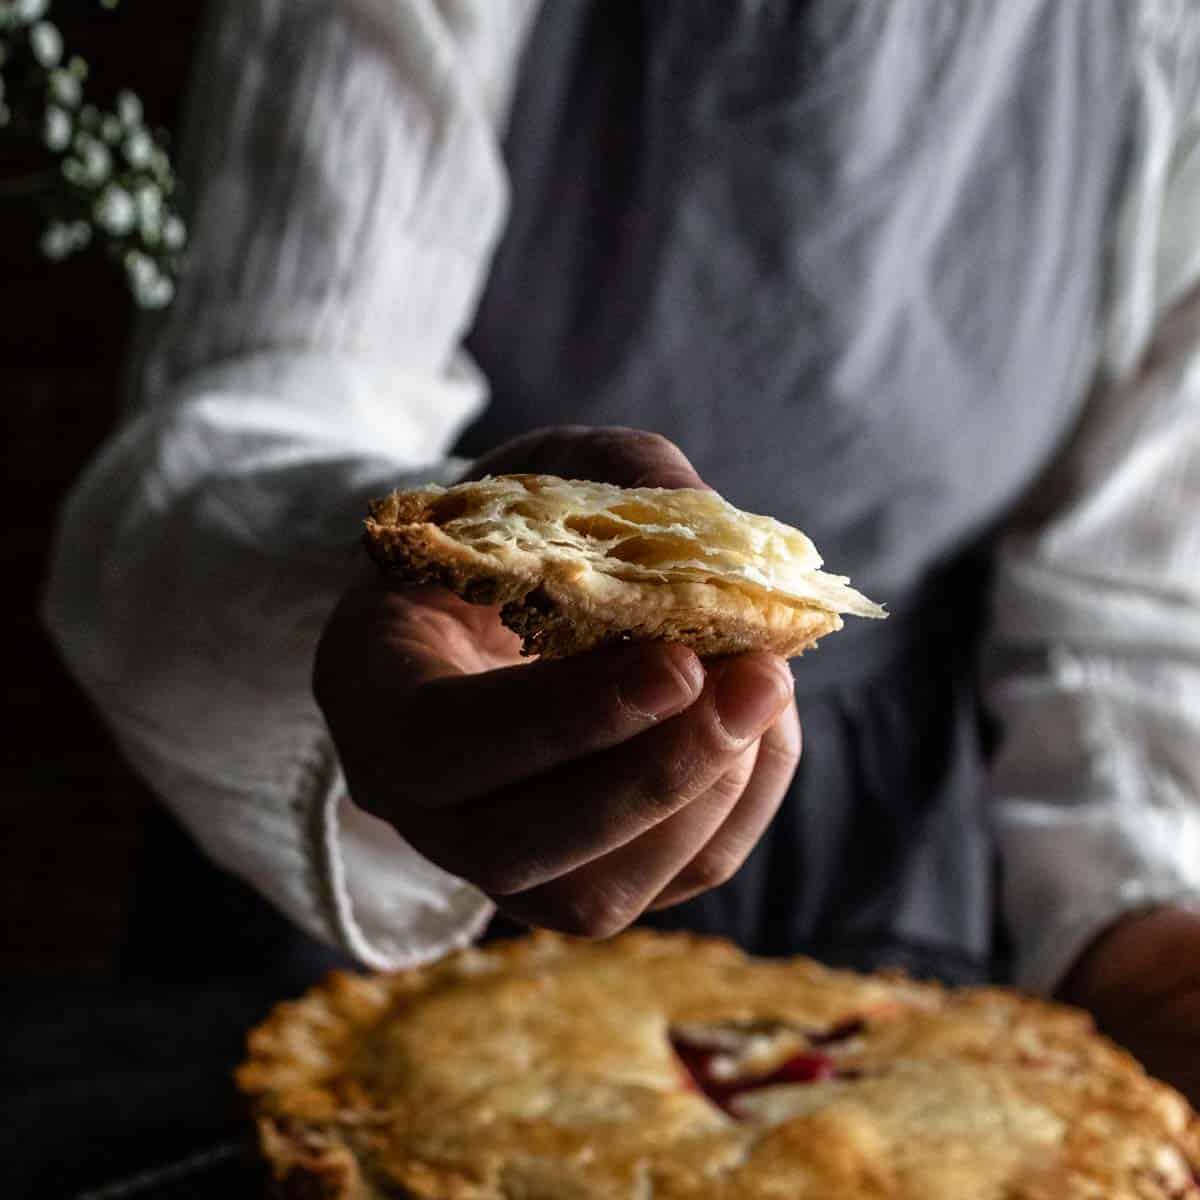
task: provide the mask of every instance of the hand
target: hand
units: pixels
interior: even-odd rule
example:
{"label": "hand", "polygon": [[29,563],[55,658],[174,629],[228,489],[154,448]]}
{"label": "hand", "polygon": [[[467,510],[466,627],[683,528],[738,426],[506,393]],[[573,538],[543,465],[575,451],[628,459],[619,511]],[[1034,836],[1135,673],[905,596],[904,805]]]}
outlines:
{"label": "hand", "polygon": [[1098,937],[1081,956],[1060,990],[1060,999],[1090,1009],[1101,1029],[1140,1059],[1150,1073],[1180,1089],[1196,1107],[1200,1107],[1200,914],[1174,908],[1163,908],[1123,919]]}
{"label": "hand", "polygon": [[[355,804],[387,821],[432,862],[479,887],[517,920],[583,936],[608,937],[651,908],[677,903],[732,877],[770,821],[788,786],[800,753],[800,735],[787,663],[766,654],[749,654],[705,664],[684,647],[661,643],[629,644],[557,661],[528,663],[519,657],[519,640],[500,624],[496,610],[467,604],[441,588],[393,590],[380,581],[350,590],[327,625],[316,659],[313,686],[332,732]],[[627,430],[566,428],[518,439],[477,463],[478,474],[524,471],[647,486],[703,486],[681,451],[658,436]]]}

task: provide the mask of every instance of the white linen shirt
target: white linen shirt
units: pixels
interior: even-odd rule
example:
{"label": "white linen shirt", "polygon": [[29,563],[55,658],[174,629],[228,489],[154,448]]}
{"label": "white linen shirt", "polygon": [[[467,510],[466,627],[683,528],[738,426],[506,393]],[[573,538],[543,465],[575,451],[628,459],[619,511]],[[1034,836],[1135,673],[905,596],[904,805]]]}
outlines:
{"label": "white linen shirt", "polygon": [[[445,457],[458,432],[485,403],[486,385],[461,348],[507,215],[507,183],[498,141],[538,0],[237,0],[215,27],[194,101],[188,176],[199,184],[189,265],[176,305],[147,339],[139,398],[64,503],[44,615],[73,670],[111,725],[130,760],[213,859],[254,886],[309,934],[342,946],[371,967],[414,965],[472,940],[493,909],[477,889],[430,864],[390,828],[352,805],[308,681],[316,639],[339,594],[363,570],[356,532],[368,498],[409,482],[452,479],[463,466]],[[1200,6],[1192,0],[1139,1],[1136,82],[1139,120],[1109,283],[1102,359],[1081,426],[1015,521],[999,555],[987,694],[1005,732],[989,789],[1020,984],[1049,991],[1090,936],[1121,914],[1158,904],[1200,902],[1200,330]]]}

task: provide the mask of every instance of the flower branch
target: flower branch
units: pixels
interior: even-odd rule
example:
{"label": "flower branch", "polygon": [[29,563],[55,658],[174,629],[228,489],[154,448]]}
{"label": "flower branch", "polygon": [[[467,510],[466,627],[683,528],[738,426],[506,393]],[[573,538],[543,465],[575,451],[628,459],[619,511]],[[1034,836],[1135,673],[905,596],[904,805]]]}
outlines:
{"label": "flower branch", "polygon": [[[41,238],[41,251],[56,262],[98,244],[123,267],[132,295],[141,308],[160,309],[171,303],[188,235],[177,205],[177,183],[164,135],[146,126],[142,103],[134,93],[122,90],[111,110],[88,101],[85,92],[89,68],[79,56],[67,57],[61,32],[48,18],[50,0],[0,0],[0,130],[35,147],[49,162],[44,169],[0,181],[0,199],[38,199],[48,219]],[[117,0],[99,0],[103,7],[114,8]]]}

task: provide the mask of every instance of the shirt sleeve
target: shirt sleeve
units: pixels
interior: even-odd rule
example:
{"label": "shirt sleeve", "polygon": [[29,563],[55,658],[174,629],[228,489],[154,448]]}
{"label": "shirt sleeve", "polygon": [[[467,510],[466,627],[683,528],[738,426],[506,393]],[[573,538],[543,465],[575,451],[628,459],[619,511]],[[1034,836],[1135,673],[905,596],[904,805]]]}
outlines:
{"label": "shirt sleeve", "polygon": [[107,719],[127,756],[209,855],[251,884],[310,934],[343,946],[372,967],[400,966],[436,955],[478,933],[492,908],[480,892],[425,861],[390,828],[351,806],[331,743],[309,688],[315,641],[338,596],[363,568],[357,538],[368,498],[408,481],[450,478],[459,466],[445,457],[457,433],[484,403],[485,385],[460,347],[505,218],[507,195],[497,135],[534,5],[531,0],[231,0],[214,23],[196,89],[185,170],[195,194],[189,262],[176,304],[147,341],[140,398],[64,503],[45,601],[46,620],[71,668]]}
{"label": "shirt sleeve", "polygon": [[1161,904],[1200,904],[1200,463],[1200,107],[1195,100],[1200,13],[1182,6],[1146,5],[1159,22],[1143,31],[1138,66],[1140,113],[1113,267],[1114,283],[1097,385],[1074,437],[1000,550],[994,598],[992,651],[985,693],[1002,729],[990,797],[1001,861],[1003,909],[1015,943],[1017,983],[1051,992],[1089,940],[1118,917]]}

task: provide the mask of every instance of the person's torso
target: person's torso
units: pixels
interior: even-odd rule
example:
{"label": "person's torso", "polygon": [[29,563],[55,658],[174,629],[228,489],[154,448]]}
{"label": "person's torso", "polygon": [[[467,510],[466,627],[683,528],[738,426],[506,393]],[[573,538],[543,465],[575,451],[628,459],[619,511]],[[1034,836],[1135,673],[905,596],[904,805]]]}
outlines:
{"label": "person's torso", "polygon": [[[1050,459],[1079,412],[1095,357],[1096,331],[1127,126],[1132,8],[1122,0],[654,0],[618,4],[557,0],[546,4],[525,54],[506,148],[513,208],[468,344],[492,385],[492,404],[461,445],[470,454],[531,428],[564,422],[653,428],[680,444],[705,479],[741,507],[781,517],[810,533],[833,569],[893,609],[890,622],[852,622],[796,668],[808,738],[799,780],[774,829],[734,885],[670,919],[729,933],[765,951],[867,946],[845,957],[864,966],[893,960],[967,977],[989,950],[990,854],[976,795],[982,766],[969,679],[987,557],[978,548]],[[942,957],[905,956],[904,942],[940,945]]]}

